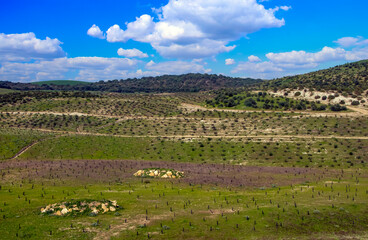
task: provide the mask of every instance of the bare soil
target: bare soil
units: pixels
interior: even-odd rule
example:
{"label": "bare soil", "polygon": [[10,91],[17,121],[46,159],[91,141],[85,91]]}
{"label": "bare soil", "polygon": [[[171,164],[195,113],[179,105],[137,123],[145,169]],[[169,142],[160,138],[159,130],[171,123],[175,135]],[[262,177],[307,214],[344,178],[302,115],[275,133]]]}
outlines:
{"label": "bare soil", "polygon": [[175,163],[171,162],[149,161],[123,160],[58,160],[50,161],[28,160],[9,160],[0,162],[0,167],[3,181],[7,181],[10,176],[12,182],[14,179],[23,180],[35,179],[41,181],[54,180],[56,179],[81,183],[102,182],[108,183],[115,182],[124,182],[137,179],[133,175],[137,170],[145,168],[168,168],[178,170],[184,172],[185,177],[181,179],[159,180],[157,181],[170,181],[178,183],[191,184],[204,184],[224,186],[243,187],[261,187],[282,186],[307,182],[319,181],[324,178],[339,174],[335,170],[288,167],[265,167],[213,164]]}

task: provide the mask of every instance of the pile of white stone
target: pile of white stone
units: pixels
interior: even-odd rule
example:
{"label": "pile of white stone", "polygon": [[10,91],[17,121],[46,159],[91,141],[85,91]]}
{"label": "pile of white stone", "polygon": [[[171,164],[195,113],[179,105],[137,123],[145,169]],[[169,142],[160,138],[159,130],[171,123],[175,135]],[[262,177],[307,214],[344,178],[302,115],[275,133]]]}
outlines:
{"label": "pile of white stone", "polygon": [[184,172],[179,171],[171,169],[163,169],[155,168],[152,168],[148,169],[138,170],[134,175],[134,176],[139,177],[161,178],[169,178],[173,179],[177,178],[181,178],[184,176]]}
{"label": "pile of white stone", "polygon": [[117,205],[117,201],[112,201],[108,200],[102,201],[90,201],[87,200],[83,201],[75,201],[58,203],[50,204],[43,208],[41,208],[41,213],[44,214],[58,216],[72,215],[85,214],[91,213],[95,215],[100,213],[115,212],[120,207]]}

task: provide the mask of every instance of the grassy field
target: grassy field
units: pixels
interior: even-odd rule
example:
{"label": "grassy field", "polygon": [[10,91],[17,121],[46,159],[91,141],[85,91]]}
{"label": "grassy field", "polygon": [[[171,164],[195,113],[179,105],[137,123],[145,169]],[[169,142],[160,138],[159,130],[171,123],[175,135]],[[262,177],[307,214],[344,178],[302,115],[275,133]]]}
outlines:
{"label": "grassy field", "polygon": [[5,94],[15,92],[17,91],[9,89],[1,88],[0,89],[0,94]]}
{"label": "grassy field", "polygon": [[235,164],[257,166],[284,166],[315,167],[319,168],[326,167],[347,168],[352,167],[365,168],[367,163],[368,140],[353,140],[337,139],[315,140],[296,139],[292,141],[288,140],[256,139],[192,139],[188,138],[176,139],[127,137],[93,136],[76,135],[78,136],[64,136],[41,142],[25,153],[20,157],[26,159],[117,159],[130,159],[160,161]]}
{"label": "grassy field", "polygon": [[[367,116],[360,112],[300,111],[281,111],[277,109],[242,111],[234,109],[205,109],[203,103],[215,97],[214,93],[142,94],[99,94],[95,95],[67,94],[47,95],[35,92],[24,95],[7,95],[0,104],[0,239],[228,239],[368,239],[368,143]],[[115,200],[122,207],[119,211],[95,214],[85,213],[56,216],[41,213],[41,209],[50,204],[86,200],[96,201]],[[136,171],[148,168],[172,169],[184,172],[184,177],[179,179],[142,178],[132,176]]]}
{"label": "grassy field", "polygon": [[[63,238],[72,239],[122,239],[173,238],[188,239],[199,238],[203,239],[224,238],[265,238],[269,239],[288,238],[308,239],[313,238],[332,238],[364,236],[368,223],[366,202],[368,189],[367,172],[362,170],[313,173],[324,181],[314,182],[306,179],[305,183],[285,186],[271,186],[271,182],[263,187],[218,186],[210,184],[196,184],[173,181],[135,178],[121,173],[120,181],[116,182],[112,177],[120,163],[101,161],[45,163],[38,161],[5,166],[10,170],[3,175],[0,194],[2,203],[2,216],[0,230],[4,238],[57,239]],[[105,199],[116,200],[123,209],[117,214],[110,213],[93,216],[65,217],[49,216],[40,214],[40,209],[48,204],[66,201],[73,199],[91,199],[100,200]],[[13,177],[22,175],[24,165],[29,165],[33,170],[29,173],[30,179],[25,175],[15,184],[11,184]],[[289,183],[293,183],[293,172],[297,174],[299,169],[290,170],[290,176],[272,175],[275,182],[280,178],[287,178]],[[97,174],[103,179],[83,179],[88,174]],[[125,166],[120,166],[125,173],[133,174],[135,170]],[[100,170],[92,168],[100,165]],[[69,169],[69,173],[60,174]],[[34,171],[39,171],[36,177]],[[59,165],[65,169],[58,169]]]}
{"label": "grassy field", "polygon": [[51,133],[46,133],[30,130],[5,129],[0,128],[0,160],[8,159],[16,155],[22,149],[26,147],[34,142],[37,142],[48,137],[55,136]]}

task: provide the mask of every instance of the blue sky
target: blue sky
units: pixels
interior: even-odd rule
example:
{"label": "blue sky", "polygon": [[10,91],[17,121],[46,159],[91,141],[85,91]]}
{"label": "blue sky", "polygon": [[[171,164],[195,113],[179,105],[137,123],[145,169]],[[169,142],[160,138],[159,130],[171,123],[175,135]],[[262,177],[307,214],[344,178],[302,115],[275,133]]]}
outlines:
{"label": "blue sky", "polygon": [[114,0],[8,0],[0,0],[0,80],[28,82],[32,81],[56,79],[73,79],[91,81],[171,74],[179,74],[191,72],[213,73],[244,77],[257,77],[266,79],[307,72],[344,63],[368,58],[368,17],[366,13],[368,2],[363,0],[270,0],[266,1],[246,0],[149,0],[130,1]]}

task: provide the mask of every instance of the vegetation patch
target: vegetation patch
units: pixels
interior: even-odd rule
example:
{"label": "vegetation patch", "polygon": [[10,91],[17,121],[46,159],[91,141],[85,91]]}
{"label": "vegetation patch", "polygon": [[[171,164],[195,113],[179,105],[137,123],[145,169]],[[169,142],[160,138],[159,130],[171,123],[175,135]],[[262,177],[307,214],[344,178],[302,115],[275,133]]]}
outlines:
{"label": "vegetation patch", "polygon": [[[271,95],[266,92],[260,92],[256,93],[244,91],[240,89],[233,90],[224,90],[218,91],[217,95],[214,99],[210,100],[206,100],[206,105],[213,107],[228,108],[242,109],[246,109],[277,110],[287,110],[291,111],[296,110],[302,110],[323,111],[327,110],[327,105],[322,104],[318,101],[316,102],[304,100],[295,100],[285,97],[281,96],[277,97]],[[333,108],[338,111],[347,110],[345,109],[341,109]],[[300,95],[299,91],[296,95]]]}
{"label": "vegetation patch", "polygon": [[174,179],[176,178],[180,178],[184,177],[184,172],[178,171],[173,169],[169,169],[151,168],[147,168],[149,169],[138,170],[134,175],[134,176],[139,177],[158,178],[170,178]]}
{"label": "vegetation patch", "polygon": [[72,201],[50,204],[40,210],[41,214],[55,216],[71,216],[86,215],[95,216],[100,213],[115,212],[121,208],[117,205],[117,201],[105,200],[101,201],[91,200],[72,200]]}
{"label": "vegetation patch", "polygon": [[296,89],[307,88],[311,90],[322,91],[331,90],[350,95],[361,95],[368,88],[367,73],[368,60],[363,60],[338,66],[309,73],[293,76],[289,76],[269,81],[264,81],[261,86],[266,89]]}

